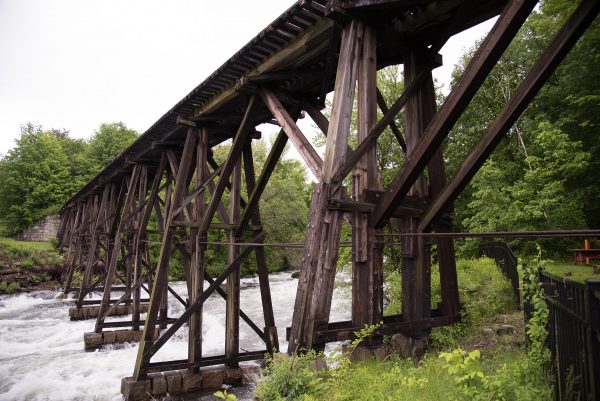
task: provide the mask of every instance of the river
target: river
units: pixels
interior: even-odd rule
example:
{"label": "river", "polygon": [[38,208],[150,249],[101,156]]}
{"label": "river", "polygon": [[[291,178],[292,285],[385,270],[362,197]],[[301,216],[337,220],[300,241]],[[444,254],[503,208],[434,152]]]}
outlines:
{"label": "river", "polygon": [[[68,307],[75,305],[72,299],[60,300],[60,291],[39,291],[26,294],[0,296],[0,401],[94,400],[98,401],[121,400],[120,383],[122,377],[131,376],[137,351],[137,344],[106,346],[94,352],[84,352],[83,347],[83,333],[93,331],[95,320],[73,322],[68,319]],[[298,280],[291,278],[288,272],[270,274],[271,293],[281,349],[286,350],[285,328],[290,325],[296,288]],[[217,295],[212,295],[205,304],[203,336],[203,350],[206,356],[223,354],[225,323],[225,302]],[[242,278],[241,309],[254,320],[259,327],[263,327],[262,310],[257,277]],[[331,317],[332,321],[350,319],[350,291],[347,274],[338,274],[333,300]],[[187,327],[183,326],[154,357],[153,361],[187,358]],[[240,347],[247,351],[264,349],[264,344],[242,320],[240,324]],[[182,305],[170,296],[170,316],[178,316],[182,311]],[[174,290],[183,297],[187,297],[185,283],[171,283]],[[240,400],[249,398],[250,390],[240,389]],[[94,294],[92,298],[99,298],[101,294]],[[128,319],[124,317],[110,320]]]}

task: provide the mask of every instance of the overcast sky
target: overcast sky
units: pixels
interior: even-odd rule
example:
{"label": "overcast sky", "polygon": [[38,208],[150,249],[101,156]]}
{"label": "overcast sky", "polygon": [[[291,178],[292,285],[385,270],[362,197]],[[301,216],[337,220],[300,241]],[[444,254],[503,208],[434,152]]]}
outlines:
{"label": "overcast sky", "polygon": [[[101,123],[121,121],[142,133],[171,107],[293,3],[286,0],[234,0],[212,1],[190,0],[0,0],[0,156],[12,148],[23,124],[33,122],[47,128],[67,129],[73,137],[88,138]],[[445,65],[435,71],[436,78],[447,86],[452,68],[464,50],[491,28],[489,21],[451,39],[442,51]]]}

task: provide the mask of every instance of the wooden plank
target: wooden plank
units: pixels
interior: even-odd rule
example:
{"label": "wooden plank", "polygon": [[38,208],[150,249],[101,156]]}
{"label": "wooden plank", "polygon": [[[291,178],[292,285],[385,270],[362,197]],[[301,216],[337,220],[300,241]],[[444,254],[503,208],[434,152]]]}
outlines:
{"label": "wooden plank", "polygon": [[[377,324],[383,316],[383,246],[375,246],[376,232],[369,224],[369,214],[355,211],[352,228],[352,321],[355,326],[363,327],[367,324]],[[370,27],[365,27],[358,63],[357,138],[359,144],[366,139],[376,123],[377,111],[377,90],[376,83],[377,65],[376,48],[377,44],[375,30]],[[359,202],[365,200],[365,190],[382,190],[381,178],[378,170],[376,146],[374,146],[359,160],[352,174],[352,185],[353,199]],[[368,339],[365,345],[373,345],[374,339]]]}
{"label": "wooden plank", "polygon": [[311,171],[316,177],[320,177],[323,162],[321,158],[296,124],[294,119],[287,111],[274,93],[266,89],[262,88],[260,92],[261,97],[288,137]]}
{"label": "wooden plank", "polygon": [[372,220],[378,227],[382,227],[393,211],[394,205],[408,192],[464,110],[519,29],[536,4],[536,0],[511,1],[504,10],[468,65],[461,77],[432,121],[428,126],[423,138],[415,150],[413,154],[380,201]]}
{"label": "wooden plank", "polygon": [[[136,277],[142,273],[143,256],[146,254],[147,247],[144,243],[147,237],[148,224],[150,220],[154,206],[157,202],[158,194],[160,190],[160,186],[167,161],[165,153],[162,153],[160,158],[159,165],[156,171],[149,194],[144,206],[143,213],[140,223],[139,223],[137,235],[135,239],[135,250],[134,269],[136,272]],[[138,311],[134,309],[133,318],[133,330],[139,330],[139,325],[140,319]],[[138,293],[134,295],[134,305],[139,303],[139,299],[136,301],[139,296],[139,291],[135,291]]]}
{"label": "wooden plank", "polygon": [[483,164],[506,133],[513,125],[561,62],[594,19],[598,13],[600,6],[597,1],[582,1],[582,3],[553,39],[551,43],[544,51],[534,66],[473,150],[461,165],[455,175],[433,202],[420,221],[418,231],[425,231],[431,224],[456,198]]}
{"label": "wooden plank", "polygon": [[[408,320],[420,320],[430,317],[430,294],[431,290],[430,247],[422,238],[409,238],[405,236],[402,249],[402,314]],[[417,93],[407,101],[405,113],[405,136],[407,148],[406,154],[409,159],[413,156],[414,151],[422,139],[425,129],[435,114],[435,95],[431,70],[427,63],[426,50],[421,47],[414,47],[405,55],[404,66],[404,74],[405,86],[409,85],[421,75],[425,73],[425,78]],[[428,183],[426,177],[422,175],[415,181],[408,194],[418,198],[427,198],[429,191]],[[413,233],[418,221],[412,217],[401,218],[401,233]],[[428,334],[423,331],[408,333],[416,338],[424,337]]]}
{"label": "wooden plank", "polygon": [[[333,21],[326,19],[321,19],[284,47],[275,53],[245,75],[250,77],[259,75],[276,70],[281,70],[290,64],[302,55],[306,54],[307,50],[315,48],[322,51],[327,47],[327,40],[321,40],[334,25]],[[235,87],[235,83],[215,96],[208,102],[195,110],[193,114],[195,118],[215,111],[224,104],[233,99],[237,94]]]}
{"label": "wooden plank", "polygon": [[[401,332],[411,332],[415,331],[428,330],[432,328],[446,326],[460,321],[460,315],[449,316],[421,319],[412,321],[400,322],[395,322],[385,323],[379,326],[373,333],[374,336],[389,336]],[[329,342],[347,341],[355,339],[355,333],[364,328],[364,326],[347,327],[330,329],[320,329],[315,332],[314,340],[316,344],[323,344]]]}
{"label": "wooden plank", "polygon": [[[209,133],[207,128],[201,128],[199,134],[199,140],[197,145],[196,158],[196,187],[203,190],[199,192],[196,192],[195,203],[193,211],[193,221],[197,223],[205,213],[206,209],[205,196],[206,198],[206,187],[205,183],[209,175],[207,161],[209,149]],[[191,290],[189,295],[190,299],[190,303],[194,303],[202,296],[205,272],[205,259],[206,245],[200,244],[204,239],[199,233],[197,229],[190,230],[190,240],[192,243],[191,266],[190,272]],[[201,308],[190,316],[188,334],[188,361],[195,364],[200,364],[202,359],[202,341],[203,309]],[[197,373],[198,369],[192,370],[192,372]]]}

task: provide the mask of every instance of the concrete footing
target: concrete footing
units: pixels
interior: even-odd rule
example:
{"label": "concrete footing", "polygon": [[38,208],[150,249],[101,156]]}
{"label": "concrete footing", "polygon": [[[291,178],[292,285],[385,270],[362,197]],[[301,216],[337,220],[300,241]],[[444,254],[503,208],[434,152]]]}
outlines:
{"label": "concrete footing", "polygon": [[152,399],[158,399],[168,393],[170,395],[193,395],[220,389],[224,385],[237,386],[248,383],[247,378],[256,376],[257,372],[260,368],[258,365],[245,365],[238,368],[231,368],[224,366],[203,367],[199,373],[191,373],[185,370],[149,374],[147,379],[136,381],[131,377],[123,378],[121,384],[121,392],[125,401],[144,401]]}
{"label": "concrete footing", "polygon": [[[132,342],[140,342],[144,330],[133,331],[135,330],[116,330],[114,331],[106,331],[101,333],[89,332],[84,334],[84,345],[86,351],[92,351],[102,347],[102,345]],[[159,330],[155,328],[154,338],[158,338],[159,334]]]}
{"label": "concrete footing", "polygon": [[356,362],[370,359],[374,358],[378,361],[382,361],[394,352],[394,347],[389,344],[383,344],[376,346],[364,346],[360,345],[354,348],[350,354],[349,358],[352,362]]}
{"label": "concrete footing", "polygon": [[[69,316],[72,321],[78,320],[93,319],[97,318],[100,312],[100,305],[95,306],[84,306],[80,308],[74,307],[69,308]],[[128,315],[133,313],[133,305],[118,305],[115,309],[109,316],[121,316]],[[146,313],[148,309],[148,305],[149,304],[145,303],[140,305],[140,313]]]}
{"label": "concrete footing", "polygon": [[399,333],[392,336],[391,342],[398,352],[401,358],[411,358],[415,360],[421,360],[425,354],[428,348],[428,341],[427,337],[423,336],[419,337],[415,337],[409,336],[405,334]]}

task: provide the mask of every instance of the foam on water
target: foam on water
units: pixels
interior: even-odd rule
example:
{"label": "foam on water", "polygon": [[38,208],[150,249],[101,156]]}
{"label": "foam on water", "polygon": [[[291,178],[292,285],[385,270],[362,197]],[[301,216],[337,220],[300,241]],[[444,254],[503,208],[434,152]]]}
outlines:
{"label": "foam on water", "polygon": [[[137,352],[137,344],[106,346],[95,352],[84,352],[83,347],[83,333],[93,331],[95,320],[70,322],[67,309],[74,304],[72,299],[62,300],[57,298],[59,292],[41,291],[35,293],[10,296],[0,296],[0,401],[96,400],[100,401],[121,400],[120,389],[121,378],[131,375]],[[291,322],[297,279],[291,279],[289,273],[270,274],[271,293],[281,349],[286,350],[285,329]],[[219,295],[213,295],[204,303],[203,352],[206,356],[223,354],[225,326],[225,302]],[[258,278],[243,278],[240,299],[241,308],[259,327],[263,327],[262,310]],[[183,326],[154,357],[153,361],[187,358],[187,327]],[[335,288],[331,320],[349,319],[350,303],[349,288],[343,285]],[[242,320],[240,326],[240,347],[244,350],[262,350],[265,346],[259,338]],[[171,317],[183,312],[183,306],[171,296],[169,307]],[[187,296],[185,283],[174,283],[173,287],[185,300]],[[131,317],[110,318],[110,320],[123,320]],[[341,281],[347,281],[347,276],[341,274]],[[96,294],[92,297],[97,300],[100,295]]]}

